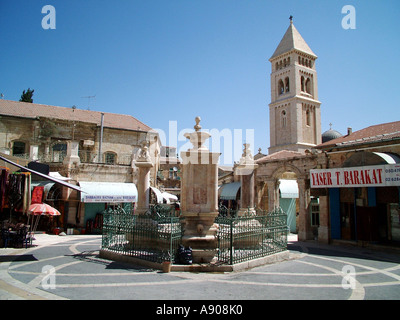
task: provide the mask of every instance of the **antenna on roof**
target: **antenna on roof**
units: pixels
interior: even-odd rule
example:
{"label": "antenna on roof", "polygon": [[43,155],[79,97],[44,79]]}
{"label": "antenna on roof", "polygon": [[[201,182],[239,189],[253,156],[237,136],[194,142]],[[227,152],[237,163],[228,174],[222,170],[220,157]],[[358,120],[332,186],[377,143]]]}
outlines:
{"label": "antenna on roof", "polygon": [[93,96],[85,96],[81,98],[87,98],[88,100],[88,105],[87,110],[90,110],[90,99],[94,98],[97,96],[95,95]]}
{"label": "antenna on roof", "polygon": [[0,95],[1,99],[4,99],[4,94],[2,92]]}

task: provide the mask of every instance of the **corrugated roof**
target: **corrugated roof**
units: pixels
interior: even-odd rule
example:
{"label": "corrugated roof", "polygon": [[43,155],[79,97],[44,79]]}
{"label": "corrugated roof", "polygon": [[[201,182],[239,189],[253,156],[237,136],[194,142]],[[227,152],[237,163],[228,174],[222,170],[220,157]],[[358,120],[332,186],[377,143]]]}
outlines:
{"label": "corrugated roof", "polygon": [[387,140],[396,139],[400,138],[400,121],[395,121],[397,122],[392,122],[370,126],[366,128],[354,132],[349,135],[337,138],[321,144],[315,147],[321,149],[335,147],[341,147],[367,143],[372,142],[377,142]]}
{"label": "corrugated roof", "polygon": [[[65,107],[54,106],[32,103],[20,102],[8,100],[0,100],[0,115],[28,118],[35,119],[39,117],[73,121],[78,121],[95,124],[99,126],[101,125],[101,116],[102,112],[96,111],[69,108]],[[150,131],[151,128],[132,116],[112,113],[103,112],[104,114],[104,127],[129,130],[142,131]]]}

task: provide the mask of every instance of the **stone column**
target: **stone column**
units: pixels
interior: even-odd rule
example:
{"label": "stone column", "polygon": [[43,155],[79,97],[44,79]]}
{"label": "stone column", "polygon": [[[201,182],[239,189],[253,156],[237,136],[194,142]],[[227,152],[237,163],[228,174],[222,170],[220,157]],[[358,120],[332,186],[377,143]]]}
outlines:
{"label": "stone column", "polygon": [[313,239],[311,227],[310,214],[309,210],[310,200],[310,191],[309,180],[304,178],[297,179],[299,190],[299,230],[298,237],[299,241],[303,241]]}
{"label": "stone column", "polygon": [[218,215],[218,161],[220,154],[211,152],[202,144],[211,136],[209,133],[200,131],[201,127],[199,124],[200,118],[196,118],[195,132],[185,134],[185,137],[193,144],[193,148],[181,153],[183,174],[181,184],[181,205],[182,215],[185,219],[184,234],[182,241],[184,246],[192,248],[193,260],[194,263],[208,263],[212,262],[217,252],[217,227],[214,223],[215,219]]}
{"label": "stone column", "polygon": [[319,199],[319,220],[320,224],[318,230],[318,242],[320,242],[328,244],[329,242],[330,237],[329,218],[329,197],[327,196],[320,196]]}
{"label": "stone column", "polygon": [[149,204],[150,182],[150,170],[153,166],[148,150],[148,144],[146,140],[141,143],[142,146],[139,154],[135,163],[135,164],[138,169],[138,184],[137,182],[138,196],[135,214],[142,215],[146,213],[149,209]]}
{"label": "stone column", "polygon": [[65,164],[69,166],[72,166],[73,164],[78,165],[80,164],[79,149],[79,141],[68,141],[67,146],[67,154],[63,161],[63,164]]}
{"label": "stone column", "polygon": [[267,183],[268,193],[268,206],[267,210],[269,211],[273,211],[275,208],[279,206],[279,204],[277,201],[277,184],[276,179],[269,179],[265,182]]}
{"label": "stone column", "polygon": [[39,146],[37,145],[31,145],[30,148],[30,160],[33,161],[39,160],[38,159],[38,152]]}
{"label": "stone column", "polygon": [[259,166],[255,162],[250,150],[250,144],[245,143],[244,146],[244,151],[238,165],[236,169],[236,174],[240,176],[241,186],[241,198],[240,209],[238,215],[241,216],[248,214],[253,215],[256,213],[254,208],[255,188],[255,169]]}

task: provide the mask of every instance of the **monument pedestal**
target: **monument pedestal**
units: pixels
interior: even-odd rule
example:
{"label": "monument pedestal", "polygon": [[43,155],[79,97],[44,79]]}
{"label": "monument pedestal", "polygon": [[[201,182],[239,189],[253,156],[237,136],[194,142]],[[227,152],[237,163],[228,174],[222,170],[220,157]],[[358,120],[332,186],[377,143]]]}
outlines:
{"label": "monument pedestal", "polygon": [[184,134],[194,146],[187,151],[181,152],[182,164],[181,205],[182,215],[185,219],[184,234],[182,241],[184,246],[192,248],[193,263],[211,263],[217,253],[217,225],[214,224],[215,219],[218,215],[218,162],[220,153],[211,152],[203,145],[206,139],[210,137],[209,133],[200,131],[201,127],[199,124],[201,118],[197,117],[196,120],[195,132]]}
{"label": "monument pedestal", "polygon": [[218,212],[210,213],[187,213],[187,212],[182,214],[185,219],[184,235],[182,239],[183,245],[186,247],[191,247],[192,249],[193,263],[211,263],[217,253],[217,246],[218,242],[217,235],[217,225],[213,222],[218,215]]}
{"label": "monument pedestal", "polygon": [[136,214],[139,215],[145,214],[149,209],[149,203],[150,181],[150,170],[153,166],[148,151],[148,145],[147,141],[143,141],[139,156],[135,164],[138,169],[138,186],[137,184],[138,192],[138,197],[137,201]]}

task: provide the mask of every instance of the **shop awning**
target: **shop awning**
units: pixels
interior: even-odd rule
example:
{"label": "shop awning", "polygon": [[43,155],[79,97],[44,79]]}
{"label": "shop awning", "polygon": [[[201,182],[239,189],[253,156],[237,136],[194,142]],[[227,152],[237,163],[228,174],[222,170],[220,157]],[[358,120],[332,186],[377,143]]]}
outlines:
{"label": "shop awning", "polygon": [[178,201],[178,197],[177,196],[167,192],[162,192],[162,195],[164,199],[165,199],[167,203],[170,203],[172,201]]}
{"label": "shop awning", "polygon": [[154,187],[150,187],[151,189],[155,194],[157,199],[157,203],[163,203],[163,199],[164,199],[160,190]]}
{"label": "shop awning", "polygon": [[281,179],[279,180],[280,184],[279,183],[280,197],[283,198],[288,198],[292,199],[299,198],[299,194],[297,181],[295,180],[287,180]]}
{"label": "shop awning", "polygon": [[0,160],[2,160],[13,165],[14,166],[24,170],[25,171],[33,173],[41,177],[51,181],[55,182],[72,189],[79,191],[81,191],[81,188],[77,186],[72,184],[50,176],[36,171],[18,164],[4,157],[0,156]]}
{"label": "shop awning", "polygon": [[237,196],[237,194],[241,186],[241,183],[239,182],[235,182],[231,183],[225,184],[221,186],[222,192],[221,190],[220,199],[223,200],[236,200]]}
{"label": "shop awning", "polygon": [[124,183],[102,182],[84,182],[80,181],[79,184],[83,192],[81,192],[81,201],[87,203],[129,203],[137,201],[137,189],[134,183]]}

